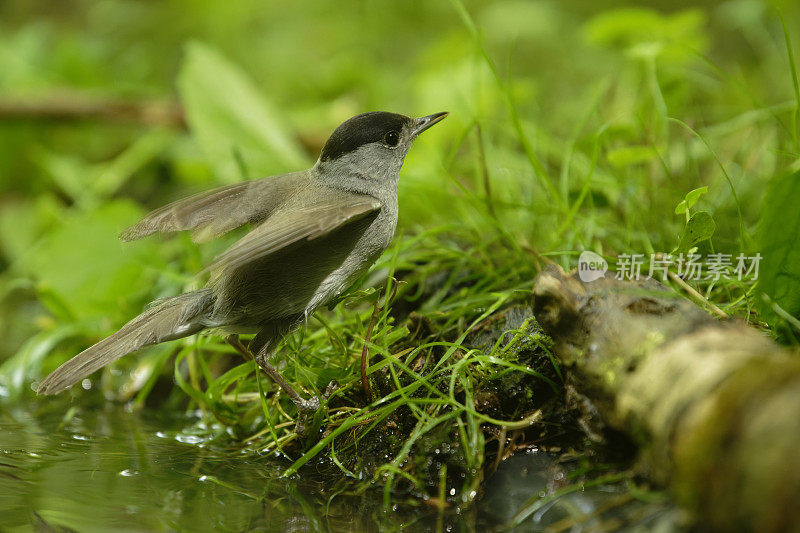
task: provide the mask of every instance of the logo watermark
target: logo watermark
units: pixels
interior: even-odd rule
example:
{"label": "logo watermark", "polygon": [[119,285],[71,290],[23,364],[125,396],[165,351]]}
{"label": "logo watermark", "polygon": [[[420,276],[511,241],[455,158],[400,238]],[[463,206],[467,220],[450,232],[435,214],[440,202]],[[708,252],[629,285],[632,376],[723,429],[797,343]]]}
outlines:
{"label": "logo watermark", "polygon": [[578,266],[578,273],[582,282],[590,282],[604,277],[608,269],[608,262],[600,255],[591,251],[583,251],[579,257]]}
{"label": "logo watermark", "polygon": [[[741,281],[754,281],[758,279],[759,267],[762,257],[759,252],[754,255],[714,253],[705,255],[697,254],[679,254],[675,256],[665,253],[635,254],[619,254],[611,270],[614,274],[614,278],[620,280],[635,280],[658,277],[665,281],[671,271],[684,280],[701,281],[717,281],[723,278],[730,279],[735,278]],[[604,277],[609,270],[609,264],[602,256],[590,251],[583,251],[578,259],[578,275],[583,282],[590,282]]]}

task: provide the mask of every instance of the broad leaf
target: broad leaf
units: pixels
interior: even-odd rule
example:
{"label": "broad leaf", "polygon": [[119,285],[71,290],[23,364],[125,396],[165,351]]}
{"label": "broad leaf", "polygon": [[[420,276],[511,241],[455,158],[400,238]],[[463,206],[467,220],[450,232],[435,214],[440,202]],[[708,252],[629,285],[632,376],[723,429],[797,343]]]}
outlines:
{"label": "broad leaf", "polygon": [[699,201],[700,197],[708,192],[708,187],[704,186],[693,190],[686,194],[685,198],[676,206],[675,210],[675,214],[682,214],[688,211],[692,207]]}
{"label": "broad leaf", "polygon": [[647,163],[657,158],[657,153],[652,146],[626,146],[610,150],[605,154],[609,162],[616,167],[623,167]]}
{"label": "broad leaf", "polygon": [[698,244],[711,238],[716,230],[716,225],[711,215],[705,211],[699,211],[693,215],[687,223],[685,227],[676,251],[679,253],[685,253]]}
{"label": "broad leaf", "polygon": [[130,202],[114,201],[92,211],[73,213],[56,229],[50,232],[14,265],[14,273],[35,280],[44,303],[57,302],[60,308],[66,306],[67,310],[50,308],[52,312],[60,316],[67,314],[77,319],[98,315],[107,316],[115,311],[121,314],[115,320],[140,312],[141,303],[137,301],[150,289],[156,270],[147,268],[148,262],[158,257],[153,242],[123,243],[117,239],[118,232],[140,217],[141,210]]}
{"label": "broad leaf", "polygon": [[759,308],[763,318],[773,327],[781,321],[773,305],[777,305],[792,317],[800,317],[800,208],[800,171],[773,179],[767,191],[763,206],[762,216],[758,230],[759,251],[762,255],[757,286]]}
{"label": "broad leaf", "polygon": [[308,159],[283,119],[277,107],[269,103],[263,94],[241,69],[212,48],[194,41],[187,46],[185,60],[178,78],[178,86],[191,130],[222,181],[231,182],[283,172],[302,169],[310,165]]}

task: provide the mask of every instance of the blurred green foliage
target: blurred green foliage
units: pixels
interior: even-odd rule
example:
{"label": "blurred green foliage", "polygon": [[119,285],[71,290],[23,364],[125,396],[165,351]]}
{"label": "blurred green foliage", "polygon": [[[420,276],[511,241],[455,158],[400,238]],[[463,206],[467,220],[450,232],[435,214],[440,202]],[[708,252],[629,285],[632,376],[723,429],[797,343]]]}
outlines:
{"label": "blurred green foliage", "polygon": [[[0,264],[4,265],[0,358],[11,356],[28,337],[67,318],[104,324],[90,336],[120,324],[150,298],[174,291],[219,247],[196,251],[179,240],[156,250],[153,242],[120,246],[113,235],[144,212],[179,196],[217,184],[300,168],[312,162],[329,131],[348,116],[373,108],[420,114],[446,108],[453,112],[446,125],[432,132],[410,153],[401,186],[401,228],[407,232],[453,224],[468,228],[474,237],[500,232],[509,241],[547,253],[592,249],[604,253],[669,251],[680,241],[682,222],[670,210],[691,188],[709,186],[699,205],[717,222],[714,244],[720,249],[753,251],[752,230],[758,221],[765,184],[798,155],[798,137],[792,81],[778,8],[787,23],[788,37],[797,42],[797,6],[744,0],[681,7],[673,3],[619,7],[612,2],[410,2],[399,4],[306,2],[288,9],[279,3],[244,1],[237,4],[121,1],[49,3],[8,0],[0,8],[0,101],[9,106],[22,102],[34,106],[25,119],[0,113]],[[157,120],[57,120],[37,115],[36,102],[103,102],[119,98],[140,106],[154,100],[182,103],[190,133]],[[741,199],[745,242],[739,242],[737,209],[718,165],[724,168]],[[698,139],[667,120],[673,116],[702,134]]]}
{"label": "blurred green foliage", "polygon": [[[607,255],[698,249],[734,254],[793,247],[796,240],[775,240],[780,228],[797,226],[789,214],[797,203],[796,176],[776,181],[800,156],[800,96],[790,51],[800,40],[800,6],[790,1],[733,0],[724,2],[507,1],[282,3],[259,0],[186,2],[5,0],[0,6],[0,388],[7,401],[31,400],[29,385],[70,356],[132,318],[148,301],[199,285],[194,276],[230,239],[197,247],[186,236],[121,245],[116,234],[148,210],[204,188],[309,166],[332,129],[351,115],[377,109],[420,115],[448,109],[452,116],[423,136],[408,156],[401,178],[399,239],[368,280],[380,285],[391,271],[406,282],[400,297],[460,342],[475,320],[531,287],[541,256],[571,267],[582,249]],[[249,365],[221,364],[226,347],[195,338],[176,348],[161,348],[120,363],[128,388],[116,397],[144,401],[159,377],[173,373],[166,363],[173,354],[178,387],[241,435],[270,430],[285,422],[278,411],[235,399],[260,390]],[[288,375],[313,389],[333,378],[351,379],[357,369],[354,355],[365,344],[400,365],[392,349],[410,335],[407,324],[395,324],[385,312],[370,342],[363,340],[374,296],[359,295],[350,309],[320,313],[307,332],[290,337],[284,349]],[[694,283],[696,289],[728,313],[765,324],[788,341],[796,337],[797,299],[781,297],[798,276],[797,263],[777,265],[767,259],[760,289],[772,304],[755,315],[756,288],[733,277]],[[492,353],[470,355],[453,376],[469,392],[472,374],[501,363]],[[463,438],[482,450],[474,406],[469,403]],[[194,357],[199,348],[215,355],[208,361]],[[460,406],[452,390],[445,400]],[[388,472],[401,465],[399,454]]]}
{"label": "blurred green foliage", "polygon": [[759,252],[763,257],[763,265],[760,273],[759,292],[761,296],[758,307],[765,321],[773,326],[781,337],[797,340],[800,334],[800,244],[800,171],[795,171],[775,178],[768,189],[765,201],[765,210],[758,230]]}

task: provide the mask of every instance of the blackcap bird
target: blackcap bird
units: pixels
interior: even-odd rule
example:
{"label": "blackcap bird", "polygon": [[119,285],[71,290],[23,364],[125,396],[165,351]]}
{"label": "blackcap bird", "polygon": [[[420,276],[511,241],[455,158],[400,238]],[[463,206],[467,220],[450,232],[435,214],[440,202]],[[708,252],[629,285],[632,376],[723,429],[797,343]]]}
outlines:
{"label": "blackcap bird", "polygon": [[[154,211],[119,235],[126,242],[156,233],[191,230],[196,241],[212,238],[249,223],[253,229],[218,256],[207,269],[212,275],[204,288],[154,302],[150,307],[113,334],[68,360],[40,383],[38,394],[57,394],[102,367],[142,347],[189,336],[212,327],[232,334],[226,339],[245,355],[252,354],[259,366],[281,386],[297,406],[301,415],[319,407],[319,399],[303,400],[268,361],[282,338],[322,305],[339,295],[373,264],[389,244],[395,231],[398,215],[398,176],[405,157],[418,135],[447,116],[447,111],[417,118],[386,112],[370,112],[351,118],[339,126],[327,140],[315,165],[307,170],[228,185],[182,199]],[[256,333],[246,350],[235,335],[248,332]]]}

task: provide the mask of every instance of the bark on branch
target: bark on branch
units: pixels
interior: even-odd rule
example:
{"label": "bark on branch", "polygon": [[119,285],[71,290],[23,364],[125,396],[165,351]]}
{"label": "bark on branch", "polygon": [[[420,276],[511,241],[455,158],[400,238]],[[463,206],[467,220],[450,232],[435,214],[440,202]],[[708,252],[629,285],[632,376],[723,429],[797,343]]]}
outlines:
{"label": "bark on branch", "polygon": [[105,97],[93,97],[83,93],[65,92],[37,97],[0,97],[0,121],[19,120],[56,120],[60,121],[85,120],[134,123],[149,126],[164,126],[184,129],[186,125],[183,109],[177,103],[168,101],[147,101]]}
{"label": "bark on branch", "polygon": [[626,432],[642,449],[642,464],[654,480],[670,487],[678,502],[693,511],[702,530],[800,531],[800,359],[743,322],[716,320],[654,281],[630,282],[603,279],[586,283],[551,266],[538,277],[534,289],[536,317],[556,343],[555,351],[569,369],[573,388],[590,400],[590,433],[600,434],[605,426]]}

